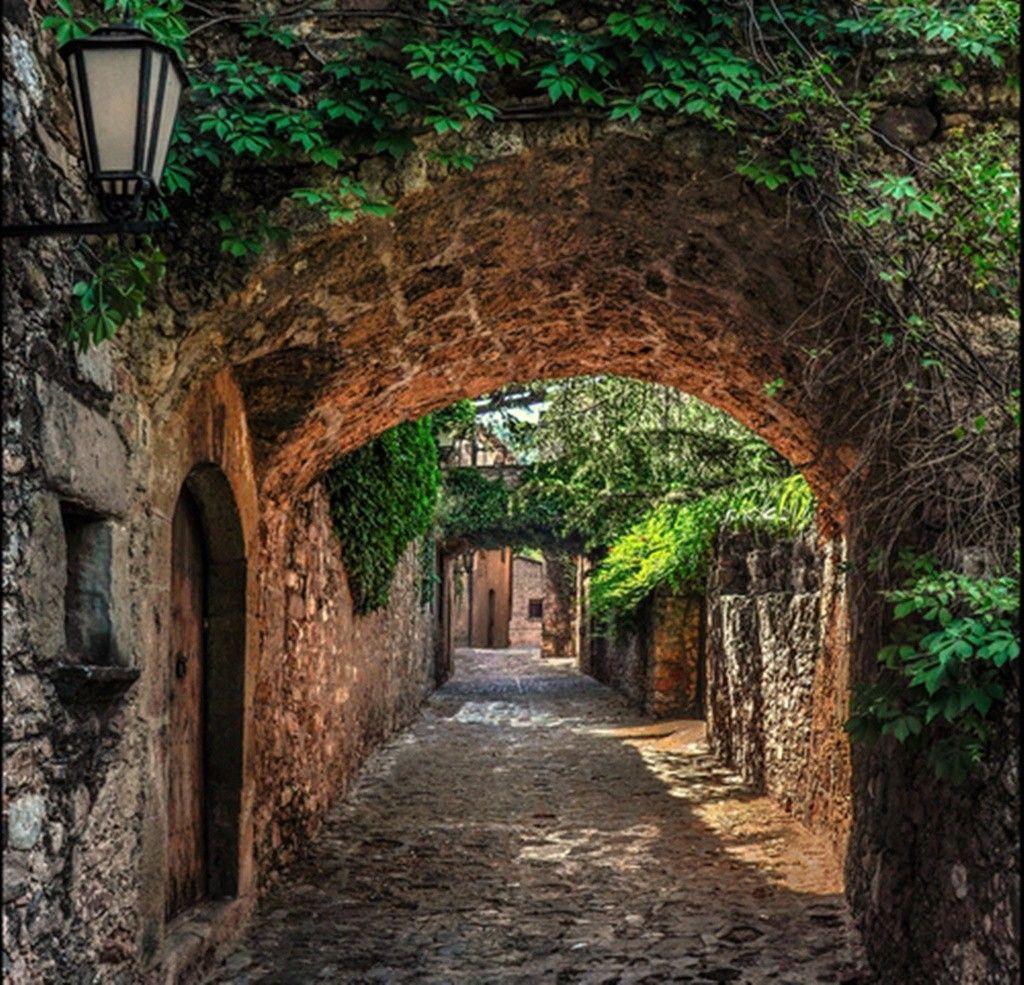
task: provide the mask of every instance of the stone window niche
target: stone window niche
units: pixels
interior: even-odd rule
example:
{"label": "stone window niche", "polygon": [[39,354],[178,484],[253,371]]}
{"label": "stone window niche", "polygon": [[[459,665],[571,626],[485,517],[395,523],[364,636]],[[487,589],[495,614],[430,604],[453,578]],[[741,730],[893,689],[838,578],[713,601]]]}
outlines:
{"label": "stone window niche", "polygon": [[543,615],[543,600],[538,598],[536,599],[528,599],[528,619],[541,619]]}
{"label": "stone window niche", "polygon": [[122,695],[139,676],[138,668],[119,666],[112,628],[111,613],[112,525],[108,519],[70,502],[61,502],[61,512],[66,558],[64,606],[65,652],[63,660],[55,667],[55,682],[59,693],[68,702],[92,705],[110,701]]}
{"label": "stone window niche", "polygon": [[67,659],[69,663],[78,664],[105,665],[113,663],[110,609],[111,577],[111,525],[105,519],[85,511],[70,503],[62,503],[61,510],[66,547],[65,628]]}

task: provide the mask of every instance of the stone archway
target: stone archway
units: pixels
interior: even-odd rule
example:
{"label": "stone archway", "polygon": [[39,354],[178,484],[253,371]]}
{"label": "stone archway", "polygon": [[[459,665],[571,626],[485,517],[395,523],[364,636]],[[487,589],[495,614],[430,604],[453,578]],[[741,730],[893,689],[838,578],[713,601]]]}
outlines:
{"label": "stone archway", "polygon": [[[365,744],[405,722],[427,686],[424,664],[409,670],[411,652],[420,655],[419,609],[392,634],[385,611],[363,625],[348,612],[344,574],[318,478],[334,459],[396,424],[511,381],[612,373],[671,385],[721,408],[762,436],[804,473],[818,496],[823,531],[833,536],[843,529],[848,476],[856,463],[856,442],[831,439],[824,423],[836,394],[816,405],[799,387],[816,322],[839,305],[840,265],[822,245],[807,217],[752,189],[733,174],[723,145],[697,130],[683,130],[657,141],[613,134],[582,147],[540,147],[489,163],[474,173],[405,194],[394,217],[312,232],[253,274],[242,289],[192,319],[154,399],[154,417],[175,430],[180,410],[211,376],[236,390],[259,535],[250,555],[254,586],[250,619],[259,650],[247,727],[253,734],[253,872],[264,873],[288,860],[316,828]],[[841,727],[848,688],[849,651],[841,548],[829,554],[835,576],[823,646],[814,676],[808,763],[797,811],[843,843],[850,819],[850,753]],[[398,596],[409,601],[411,581],[403,575]]]}
{"label": "stone archway", "polygon": [[[808,477],[828,519],[842,521],[839,486],[856,461],[855,449],[825,439],[821,411],[798,396],[809,336],[839,269],[806,219],[775,198],[762,196],[730,171],[729,145],[696,130],[679,130],[657,141],[614,134],[577,148],[539,148],[489,163],[468,177],[452,178],[402,198],[394,217],[315,233],[252,277],[243,290],[198,318],[180,347],[171,386],[183,384],[200,369],[231,364],[244,395],[262,490],[281,500],[307,486],[335,457],[399,422],[514,380],[613,372],[674,386],[732,414],[771,443]],[[772,380],[787,381],[780,393],[765,387]]]}

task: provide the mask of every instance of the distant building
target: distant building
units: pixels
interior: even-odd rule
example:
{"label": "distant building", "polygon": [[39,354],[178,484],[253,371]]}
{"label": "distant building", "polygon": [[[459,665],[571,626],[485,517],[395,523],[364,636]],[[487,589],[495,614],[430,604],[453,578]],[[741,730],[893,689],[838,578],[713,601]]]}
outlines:
{"label": "distant building", "polygon": [[542,560],[521,556],[514,556],[512,568],[512,598],[509,629],[509,646],[515,647],[541,646],[544,585],[544,565]]}
{"label": "distant building", "polygon": [[[543,604],[543,562],[515,553],[509,546],[449,556],[445,562],[445,587],[450,612],[451,647],[498,648],[540,646]],[[514,454],[490,429],[478,424],[472,437],[456,442],[445,457],[445,468],[472,467],[491,478],[501,474],[515,482],[513,473],[518,467]]]}

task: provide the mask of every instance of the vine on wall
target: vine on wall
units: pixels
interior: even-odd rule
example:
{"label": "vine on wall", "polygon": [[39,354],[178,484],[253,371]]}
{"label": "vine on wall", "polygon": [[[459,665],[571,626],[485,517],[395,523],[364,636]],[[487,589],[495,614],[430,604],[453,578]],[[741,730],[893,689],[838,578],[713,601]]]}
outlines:
{"label": "vine on wall", "polygon": [[706,585],[707,565],[720,529],[747,530],[773,537],[791,537],[812,525],[817,502],[802,475],[794,475],[780,481],[747,483],[686,503],[665,503],[648,513],[613,543],[607,554],[595,568],[591,580],[590,602],[593,614],[604,623],[628,622],[656,588],[664,584],[675,590],[687,589],[703,595]]}
{"label": "vine on wall", "polygon": [[1019,569],[1015,576],[973,576],[942,569],[929,557],[904,558],[906,577],[901,587],[885,593],[895,621],[894,640],[877,654],[887,673],[877,682],[857,688],[847,729],[855,740],[873,743],[886,735],[901,743],[921,745],[927,738],[926,756],[936,775],[959,784],[980,766],[995,729],[1005,727],[999,712],[1009,689],[1015,685],[1015,667],[1020,651]]}
{"label": "vine on wall", "polygon": [[386,606],[395,570],[408,545],[428,532],[433,523],[440,480],[436,443],[430,417],[416,422],[401,424],[335,462],[324,478],[335,529],[339,538],[355,611],[361,615]]}

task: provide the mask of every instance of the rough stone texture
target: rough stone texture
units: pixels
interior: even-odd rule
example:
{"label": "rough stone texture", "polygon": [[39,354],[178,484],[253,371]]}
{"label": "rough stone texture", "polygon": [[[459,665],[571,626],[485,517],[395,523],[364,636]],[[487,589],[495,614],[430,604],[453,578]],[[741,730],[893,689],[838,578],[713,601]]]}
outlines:
{"label": "rough stone texture", "polygon": [[596,633],[591,637],[588,673],[596,679],[620,692],[638,709],[643,709],[647,699],[647,671],[650,629],[651,625],[650,602],[646,601],[636,615],[634,625],[628,627],[619,625],[611,629]]}
{"label": "rough stone texture", "polygon": [[515,556],[513,561],[512,582],[512,608],[509,627],[509,645],[514,647],[533,646],[541,646],[542,617],[530,617],[529,612],[529,604],[531,600],[543,600],[543,562],[522,556]]}
{"label": "rough stone texture", "polygon": [[[936,982],[969,985],[1000,985],[1021,980],[1020,788],[1020,695],[1018,675],[1009,691],[1001,724],[994,729],[994,744],[981,772],[957,788],[935,778],[924,755],[885,739],[872,750],[854,746],[853,796],[857,805],[845,868],[847,896],[857,911],[876,963],[884,964],[893,981],[924,985]],[[857,620],[872,619],[861,638],[866,642],[857,655],[869,673],[883,628],[874,613],[854,611]]]}
{"label": "rough stone texture", "polygon": [[842,851],[846,802],[833,805],[822,815],[815,812],[811,777],[834,763],[816,759],[812,736],[817,685],[820,677],[830,675],[825,635],[829,625],[822,604],[823,563],[810,532],[791,542],[758,545],[747,534],[723,534],[719,539],[709,574],[706,641],[708,738],[710,748],[757,789],[766,792],[794,814],[818,828],[827,827],[839,818],[843,827],[832,830],[836,847]]}
{"label": "rough stone texture", "polygon": [[610,633],[594,636],[590,641],[591,650],[586,672],[625,695],[644,713],[661,718],[683,715],[698,716],[701,707],[700,678],[703,661],[702,603],[698,596],[674,593],[661,587],[641,607],[631,625],[619,627]]}
{"label": "rough stone texture", "polygon": [[840,889],[841,875],[826,843],[810,835],[709,756],[699,721],[679,721],[668,736],[665,725],[637,715],[618,695],[574,671],[568,660],[539,660],[535,651],[458,651],[455,678],[433,695],[416,725],[372,756],[348,798],[334,810],[310,852],[263,902],[246,939],[225,955],[204,981],[227,983],[443,983],[508,985],[688,982],[786,983],[869,982]]}
{"label": "rough stone texture", "polygon": [[829,517],[842,517],[836,489],[855,457],[852,447],[824,445],[812,406],[765,394],[765,379],[799,379],[802,349],[779,338],[798,339],[826,284],[844,282],[806,216],[789,208],[781,196],[763,196],[732,172],[733,144],[698,128],[679,126],[651,139],[583,125],[583,138],[570,147],[545,145],[547,133],[530,131],[532,147],[401,197],[394,217],[297,237],[292,248],[258,270],[228,301],[198,315],[175,343],[174,364],[152,386],[161,407],[180,398],[181,388],[228,362],[237,366],[250,414],[263,488],[276,499],[302,487],[337,455],[398,422],[515,380],[611,372],[674,385],[735,415],[804,469]]}
{"label": "rough stone texture", "polygon": [[394,579],[388,608],[365,617],[355,617],[325,494],[318,484],[284,513],[269,517],[257,567],[266,574],[261,578],[261,627],[267,659],[263,661],[254,700],[260,711],[254,722],[255,796],[254,826],[255,868],[264,881],[312,837],[330,804],[345,788],[369,750],[410,721],[433,686],[433,625],[430,611],[420,605],[420,568],[416,545],[407,551]]}
{"label": "rough stone texture", "polygon": [[125,444],[114,425],[108,418],[77,400],[64,389],[37,377],[36,389],[39,402],[41,429],[41,457],[46,481],[50,488],[103,515],[120,516],[126,512],[130,488]]}
{"label": "rough stone texture", "polygon": [[577,635],[575,623],[577,586],[576,582],[577,564],[575,557],[561,552],[550,551],[544,553],[543,576],[543,606],[541,648],[541,655],[548,659],[576,658]]}
{"label": "rough stone texture", "polygon": [[921,106],[896,106],[888,109],[873,121],[873,128],[897,147],[912,148],[928,142],[934,135],[939,125],[938,120],[928,108]]}
{"label": "rough stone texture", "polygon": [[[256,498],[244,409],[231,376],[223,373],[193,396],[157,434],[129,443],[128,468],[146,485],[148,497],[132,501],[123,520],[112,519],[112,651],[142,672],[138,684],[111,706],[65,706],[53,688],[47,666],[69,657],[64,636],[64,535],[57,494],[44,486],[28,500],[36,518],[16,596],[28,618],[23,637],[5,635],[4,806],[12,877],[5,882],[4,949],[9,980],[16,983],[82,981],[154,981],[163,969],[181,966],[172,945],[181,937],[193,948],[205,933],[215,938],[219,925],[209,917],[177,937],[164,925],[165,748],[170,517],[183,481],[199,463],[219,463],[240,517],[248,562],[245,689],[244,770],[238,872],[240,897],[250,898],[269,881],[276,866],[295,855],[370,749],[410,719],[433,684],[434,612],[419,605],[419,566],[414,546],[400,565],[389,609],[368,617],[355,618],[322,489],[316,484],[284,506]],[[59,461],[46,474],[63,476],[60,496],[84,503],[93,481]],[[145,435],[151,422],[144,416],[132,425]]]}
{"label": "rough stone texture", "polygon": [[702,602],[698,596],[674,594],[665,590],[658,590],[653,598],[650,657],[648,672],[648,698],[644,711],[656,717],[685,715],[696,716],[700,710],[701,698],[699,689],[703,650]]}

